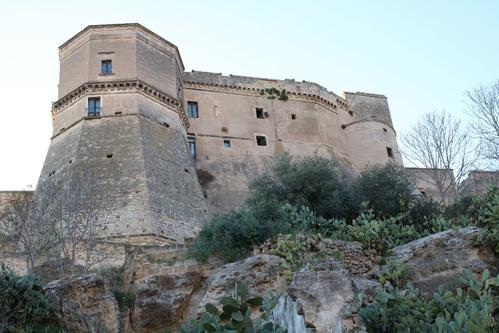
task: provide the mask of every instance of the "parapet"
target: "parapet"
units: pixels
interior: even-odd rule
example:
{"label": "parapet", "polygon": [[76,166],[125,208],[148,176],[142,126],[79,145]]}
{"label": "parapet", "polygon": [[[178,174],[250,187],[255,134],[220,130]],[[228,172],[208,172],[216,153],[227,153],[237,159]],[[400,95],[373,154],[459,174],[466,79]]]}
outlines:
{"label": "parapet", "polygon": [[324,87],[316,83],[307,81],[298,82],[293,79],[283,79],[285,80],[263,78],[233,75],[231,74],[227,76],[221,73],[217,73],[198,71],[184,72],[184,83],[187,88],[198,85],[235,89],[254,91],[257,93],[266,89],[274,88],[280,90],[286,90],[288,96],[292,98],[295,96],[298,98],[305,97],[328,103],[341,109],[348,110],[348,105],[346,99],[328,90]]}
{"label": "parapet", "polygon": [[355,121],[376,121],[387,125],[393,128],[391,116],[386,96],[378,94],[359,92],[344,92],[344,96],[355,116]]}

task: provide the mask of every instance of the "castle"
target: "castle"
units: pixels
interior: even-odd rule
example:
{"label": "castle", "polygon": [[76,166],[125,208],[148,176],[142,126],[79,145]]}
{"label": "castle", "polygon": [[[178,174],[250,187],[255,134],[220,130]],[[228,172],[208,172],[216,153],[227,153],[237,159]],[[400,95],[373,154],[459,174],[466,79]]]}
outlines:
{"label": "castle", "polygon": [[[241,204],[248,194],[248,185],[252,178],[264,169],[266,161],[276,154],[287,152],[296,157],[319,155],[336,161],[345,177],[353,178],[370,165],[389,162],[402,163],[386,97],[378,94],[346,92],[340,96],[313,82],[269,79],[193,71],[186,73],[178,47],[139,24],[90,25],[60,46],[60,76],[57,99],[52,108],[53,132],[50,146],[34,196],[65,206],[65,210],[75,209],[74,201],[81,197],[97,212],[104,225],[101,232],[107,238],[131,242],[151,238],[170,244],[182,244],[193,238],[209,214],[225,211]],[[64,185],[51,192],[55,183]]]}

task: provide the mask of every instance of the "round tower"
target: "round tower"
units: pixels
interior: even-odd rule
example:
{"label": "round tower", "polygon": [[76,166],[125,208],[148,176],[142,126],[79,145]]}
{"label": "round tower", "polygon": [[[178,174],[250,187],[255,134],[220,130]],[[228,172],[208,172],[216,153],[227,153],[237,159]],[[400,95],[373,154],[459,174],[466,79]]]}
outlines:
{"label": "round tower", "polygon": [[354,93],[350,92],[344,92],[344,96],[347,101],[352,116],[350,120],[342,125],[343,130],[345,131],[349,154],[352,161],[360,171],[365,170],[369,165],[384,164],[390,162],[394,162],[401,165],[403,164],[401,154],[397,144],[396,135],[392,122],[387,99],[384,95],[358,92]]}
{"label": "round tower", "polygon": [[183,108],[182,74],[184,69],[177,47],[139,24],[90,25],[59,47],[60,62],[59,100],[52,105],[53,136],[35,194],[38,202],[45,202],[56,218],[67,216],[73,218],[83,211],[94,214],[99,221],[99,234],[107,238],[139,240],[149,237],[171,243],[183,243],[194,236],[207,212],[203,196],[188,147],[186,132],[188,121]]}

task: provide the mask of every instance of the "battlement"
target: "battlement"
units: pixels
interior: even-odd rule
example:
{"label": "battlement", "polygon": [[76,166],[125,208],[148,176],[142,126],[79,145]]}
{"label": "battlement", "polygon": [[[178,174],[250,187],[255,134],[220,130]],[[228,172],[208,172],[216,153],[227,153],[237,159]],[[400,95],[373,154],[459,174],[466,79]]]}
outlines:
{"label": "battlement", "polygon": [[245,91],[250,92],[261,93],[268,89],[274,88],[280,91],[285,90],[289,98],[307,97],[318,100],[326,103],[334,107],[347,110],[348,106],[346,99],[328,90],[324,87],[314,82],[305,81],[299,82],[292,79],[286,79],[282,80],[234,75],[231,74],[227,76],[217,73],[198,71],[194,71],[188,72],[184,72],[184,80],[187,87],[198,84],[199,85],[212,86],[230,89],[237,89],[243,92]]}

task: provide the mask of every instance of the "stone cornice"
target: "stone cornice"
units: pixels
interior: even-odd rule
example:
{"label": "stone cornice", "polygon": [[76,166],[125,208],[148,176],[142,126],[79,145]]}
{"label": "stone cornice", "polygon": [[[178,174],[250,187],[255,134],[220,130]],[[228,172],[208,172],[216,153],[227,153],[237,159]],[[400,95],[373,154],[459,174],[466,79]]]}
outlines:
{"label": "stone cornice", "polygon": [[[207,83],[184,81],[184,89],[205,90],[218,92],[238,94],[252,96],[259,96],[261,97],[265,96],[265,88],[257,88],[241,86],[224,85],[212,83]],[[348,105],[342,99],[338,98],[333,102],[320,96],[314,94],[295,92],[286,90],[287,95],[289,100],[304,101],[318,104],[332,111],[337,113],[339,109],[346,111],[349,111]]]}
{"label": "stone cornice", "polygon": [[391,129],[392,129],[395,134],[396,134],[396,132],[392,125],[386,122],[387,121],[372,119],[360,119],[362,120],[357,120],[347,124],[343,124],[341,125],[342,129],[344,129],[352,125],[358,124],[361,123],[372,122],[379,123],[385,125]]}
{"label": "stone cornice", "polygon": [[189,122],[184,110],[183,104],[177,99],[142,81],[134,79],[122,80],[99,82],[87,82],[52,104],[52,117],[54,117],[61,112],[67,107],[73,104],[77,101],[86,96],[101,93],[124,92],[132,92],[139,93],[150,98],[159,103],[173,110],[178,113],[185,128],[189,128]]}

